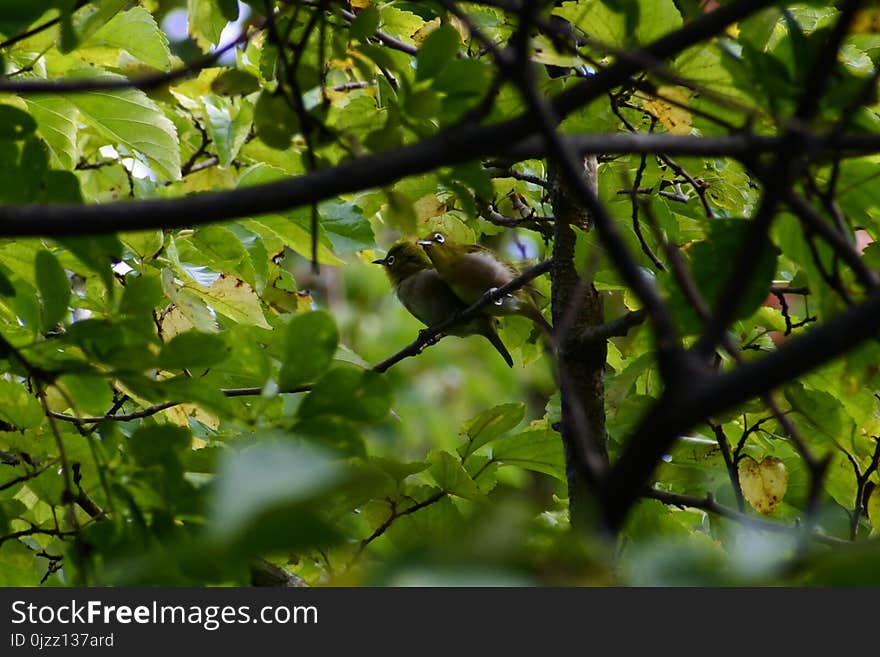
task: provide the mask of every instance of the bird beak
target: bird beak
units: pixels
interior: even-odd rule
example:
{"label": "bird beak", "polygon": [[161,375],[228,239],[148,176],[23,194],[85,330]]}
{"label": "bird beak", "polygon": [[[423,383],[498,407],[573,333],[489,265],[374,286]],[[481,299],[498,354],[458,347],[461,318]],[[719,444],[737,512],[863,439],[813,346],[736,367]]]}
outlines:
{"label": "bird beak", "polygon": [[417,243],[422,246],[432,246],[434,243],[434,241],[430,239],[426,239],[428,240],[419,240]]}
{"label": "bird beak", "polygon": [[372,262],[373,264],[386,265],[387,263],[386,259],[382,259],[373,260]]}

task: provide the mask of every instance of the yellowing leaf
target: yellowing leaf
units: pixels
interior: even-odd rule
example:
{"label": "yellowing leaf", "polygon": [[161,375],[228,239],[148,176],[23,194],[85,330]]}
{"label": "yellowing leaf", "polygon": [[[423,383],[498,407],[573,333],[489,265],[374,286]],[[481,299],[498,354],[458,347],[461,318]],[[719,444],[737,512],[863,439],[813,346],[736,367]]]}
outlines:
{"label": "yellowing leaf", "polygon": [[875,34],[880,33],[880,9],[864,9],[858,12],[853,20],[850,29],[851,33],[860,34]]}
{"label": "yellowing leaf", "polygon": [[258,296],[251,286],[246,282],[234,277],[226,275],[220,275],[214,283],[207,289],[194,287],[190,288],[218,313],[224,315],[236,322],[250,324],[268,329],[272,327],[266,322]]}
{"label": "yellowing leaf", "polygon": [[672,134],[690,134],[692,123],[692,115],[686,108],[691,93],[684,88],[672,86],[660,86],[657,91],[657,97],[645,101],[645,108],[659,120],[664,127]]}
{"label": "yellowing leaf", "polygon": [[441,25],[441,21],[439,17],[427,22],[412,35],[414,41],[417,47],[421,47],[427,36]]}
{"label": "yellowing leaf", "polygon": [[425,222],[434,217],[442,215],[446,210],[446,205],[437,199],[436,195],[432,194],[428,194],[417,200],[413,205],[417,220],[421,222]]}
{"label": "yellowing leaf", "polygon": [[350,0],[349,5],[354,9],[364,9],[370,5],[370,0]]}
{"label": "yellowing leaf", "polygon": [[769,515],[784,496],[787,489],[788,473],[783,461],[775,457],[766,457],[759,463],[752,458],[747,456],[738,463],[738,471],[740,483],[744,497],[754,509],[765,515]]}
{"label": "yellowing leaf", "polygon": [[179,404],[168,409],[163,412],[170,423],[183,427],[189,427],[191,418],[197,421],[203,425],[213,430],[218,430],[220,422],[218,417],[193,404]]}

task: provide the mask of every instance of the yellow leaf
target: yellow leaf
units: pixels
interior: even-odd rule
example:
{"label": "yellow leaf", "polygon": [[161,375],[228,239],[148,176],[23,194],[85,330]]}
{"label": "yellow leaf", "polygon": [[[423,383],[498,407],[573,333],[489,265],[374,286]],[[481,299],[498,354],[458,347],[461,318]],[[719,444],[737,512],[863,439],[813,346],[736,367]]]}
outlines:
{"label": "yellow leaf", "polygon": [[417,200],[414,204],[414,211],[419,222],[424,222],[434,217],[441,215],[446,211],[446,203],[440,202],[434,194],[428,194]]}
{"label": "yellow leaf", "polygon": [[875,34],[880,33],[880,9],[863,9],[856,14],[850,28],[851,33],[860,34]]}
{"label": "yellow leaf", "polygon": [[350,0],[349,5],[354,9],[362,9],[367,8],[370,4],[370,0]]}
{"label": "yellow leaf", "polygon": [[689,134],[692,126],[692,115],[686,108],[691,95],[690,91],[681,87],[671,86],[662,86],[657,88],[657,97],[652,98],[645,101],[645,107],[671,134]]}
{"label": "yellow leaf", "polygon": [[219,429],[219,417],[210,413],[193,404],[180,404],[163,411],[170,423],[184,427],[190,426],[190,420],[194,419],[210,429],[215,430]]}
{"label": "yellow leaf", "polygon": [[787,489],[788,475],[786,467],[782,460],[775,457],[765,457],[760,464],[748,455],[738,463],[738,472],[740,484],[744,497],[754,509],[768,516],[783,498]]}
{"label": "yellow leaf", "polygon": [[272,328],[265,320],[259,298],[249,284],[233,276],[221,274],[208,289],[192,287],[192,291],[200,297],[215,311],[237,322],[255,325],[267,329]]}
{"label": "yellow leaf", "polygon": [[439,17],[427,22],[411,36],[417,47],[421,47],[427,36],[441,25],[441,21]]}

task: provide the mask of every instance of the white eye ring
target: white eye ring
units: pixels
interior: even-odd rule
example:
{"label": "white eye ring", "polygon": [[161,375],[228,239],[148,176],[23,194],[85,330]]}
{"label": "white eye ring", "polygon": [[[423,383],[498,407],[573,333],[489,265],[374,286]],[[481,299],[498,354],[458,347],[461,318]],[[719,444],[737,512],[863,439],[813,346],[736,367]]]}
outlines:
{"label": "white eye ring", "polygon": [[393,255],[388,255],[385,260],[385,264],[389,266],[394,264],[395,258]]}
{"label": "white eye ring", "polygon": [[434,241],[438,243],[438,244],[442,244],[445,243],[445,239],[443,235],[440,233],[436,233],[434,236]]}

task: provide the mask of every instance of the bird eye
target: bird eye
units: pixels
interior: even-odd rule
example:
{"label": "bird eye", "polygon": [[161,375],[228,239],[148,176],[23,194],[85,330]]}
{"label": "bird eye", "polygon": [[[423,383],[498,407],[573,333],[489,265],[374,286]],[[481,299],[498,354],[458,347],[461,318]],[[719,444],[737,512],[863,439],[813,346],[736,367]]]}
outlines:
{"label": "bird eye", "polygon": [[390,266],[394,264],[395,258],[393,255],[390,255],[386,257],[385,261],[386,265]]}
{"label": "bird eye", "polygon": [[440,233],[436,233],[434,236],[434,241],[438,243],[438,244],[442,244],[446,241],[445,240],[444,236]]}

